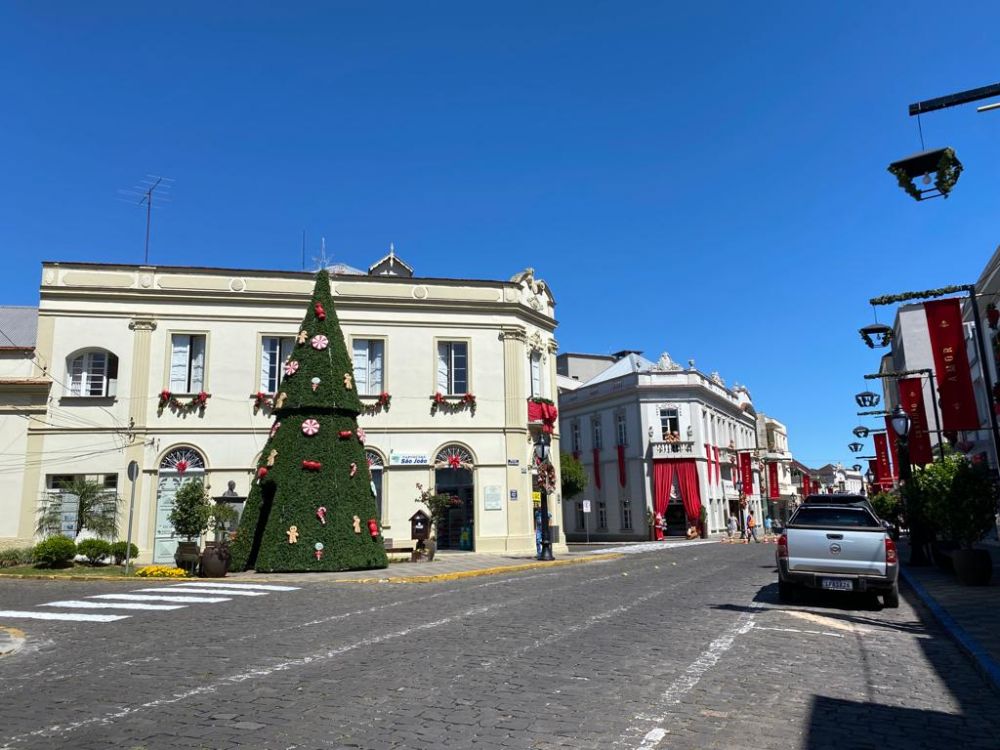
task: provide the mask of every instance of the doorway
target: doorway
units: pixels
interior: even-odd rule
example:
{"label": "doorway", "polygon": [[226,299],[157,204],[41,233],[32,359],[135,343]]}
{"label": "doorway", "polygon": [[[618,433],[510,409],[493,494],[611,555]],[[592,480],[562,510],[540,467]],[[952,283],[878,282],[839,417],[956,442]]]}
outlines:
{"label": "doorway", "polygon": [[173,563],[179,537],[174,536],[174,529],[169,517],[174,505],[174,497],[180,486],[188,481],[205,481],[205,464],[203,456],[196,450],[186,447],[172,449],[163,457],[158,470],[157,495],[153,551],[153,563]]}
{"label": "doorway", "polygon": [[439,451],[435,463],[435,492],[452,497],[452,504],[437,524],[437,549],[475,551],[474,477],[472,456],[464,447],[452,445]]}

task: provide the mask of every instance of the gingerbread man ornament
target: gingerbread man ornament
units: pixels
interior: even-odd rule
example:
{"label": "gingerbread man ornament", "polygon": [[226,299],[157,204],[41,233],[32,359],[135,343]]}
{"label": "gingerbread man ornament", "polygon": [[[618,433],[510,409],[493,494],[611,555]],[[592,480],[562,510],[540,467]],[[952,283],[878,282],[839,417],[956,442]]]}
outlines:
{"label": "gingerbread man ornament", "polygon": [[289,544],[296,544],[298,540],[299,533],[296,525],[291,525],[286,533]]}
{"label": "gingerbread man ornament", "polygon": [[361,530],[360,526],[361,520],[356,514],[353,518],[353,529],[356,534],[360,534]]}
{"label": "gingerbread man ornament", "polygon": [[308,340],[309,336],[308,332],[302,329],[297,336],[297,344],[304,344]]}
{"label": "gingerbread man ornament", "polygon": [[345,389],[349,390],[353,390],[352,377],[350,373],[345,373],[344,378],[344,383]]}
{"label": "gingerbread man ornament", "polygon": [[273,467],[277,456],[279,451],[272,449],[269,454],[267,458],[267,467]]}

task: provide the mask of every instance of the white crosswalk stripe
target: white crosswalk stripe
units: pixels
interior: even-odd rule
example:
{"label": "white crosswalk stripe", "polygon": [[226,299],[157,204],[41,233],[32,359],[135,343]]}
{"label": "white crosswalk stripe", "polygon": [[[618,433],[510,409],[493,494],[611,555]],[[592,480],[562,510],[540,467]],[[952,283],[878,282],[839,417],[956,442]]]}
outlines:
{"label": "white crosswalk stripe", "polygon": [[0,618],[23,619],[52,620],[89,622],[110,622],[125,619],[130,615],[115,615],[72,613],[32,611],[0,610]]}
{"label": "white crosswalk stripe", "polygon": [[154,595],[150,594],[103,594],[93,596],[87,598],[100,599],[107,599],[129,601],[143,601],[147,602],[158,601],[186,603],[214,603],[231,601],[231,599],[224,597],[191,596]]}
{"label": "white crosswalk stripe", "polygon": [[[267,596],[269,592],[240,590],[228,590],[215,587],[203,587],[193,588],[182,588],[179,593],[206,594],[218,595],[252,597]],[[165,588],[146,588],[136,590],[142,592],[152,592],[177,591],[178,587],[167,587]]]}
{"label": "white crosswalk stripe", "polygon": [[113,609],[161,611],[184,609],[187,605],[182,604],[161,604],[126,602],[99,602],[80,600],[68,600],[45,603],[39,606],[87,609]]}
{"label": "white crosswalk stripe", "polygon": [[203,582],[187,582],[174,585],[170,588],[199,587],[210,587],[231,590],[245,589],[250,590],[277,591],[285,592],[299,590],[300,587],[269,584],[257,584],[218,582],[213,582],[205,581]]}

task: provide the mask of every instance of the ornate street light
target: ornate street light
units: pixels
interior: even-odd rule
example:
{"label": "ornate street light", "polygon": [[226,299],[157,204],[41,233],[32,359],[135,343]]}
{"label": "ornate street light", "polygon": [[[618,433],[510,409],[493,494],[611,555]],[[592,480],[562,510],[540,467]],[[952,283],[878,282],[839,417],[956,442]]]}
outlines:
{"label": "ornate street light", "polygon": [[854,442],[849,444],[849,448],[853,453],[857,453],[861,451],[864,447],[862,443]]}
{"label": "ornate street light", "polygon": [[870,432],[869,428],[863,426],[859,426],[854,428],[852,432],[857,437],[863,439],[867,438]]}
{"label": "ornate street light", "polygon": [[898,438],[902,439],[906,439],[909,433],[911,425],[911,419],[905,410],[898,404],[890,416],[890,422],[892,427]]}
{"label": "ornate street light", "polygon": [[878,394],[871,391],[864,391],[855,395],[855,399],[858,406],[864,408],[871,408],[878,405],[880,402],[881,398]]}
{"label": "ornate street light", "polygon": [[852,470],[856,472],[860,472],[862,468],[862,464],[855,464],[852,466]]}
{"label": "ornate street light", "polygon": [[[540,486],[541,504],[540,510],[541,516],[542,548],[540,560],[553,560],[552,547],[550,532],[548,501],[548,494],[544,486]],[[550,443],[551,439],[548,433],[540,431],[534,445],[534,454],[539,465],[545,464],[550,461]]]}
{"label": "ornate street light", "polygon": [[883,348],[889,346],[893,338],[893,329],[887,325],[877,322],[861,328],[859,331],[865,344],[870,348]]}

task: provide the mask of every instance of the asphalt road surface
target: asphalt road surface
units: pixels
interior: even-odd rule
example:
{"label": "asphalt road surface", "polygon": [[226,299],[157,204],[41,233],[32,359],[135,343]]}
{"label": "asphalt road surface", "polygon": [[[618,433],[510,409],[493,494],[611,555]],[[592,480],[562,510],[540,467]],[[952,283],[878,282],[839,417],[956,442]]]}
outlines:
{"label": "asphalt road surface", "polygon": [[[996,750],[1000,700],[907,590],[899,610],[881,609],[869,598],[831,594],[781,606],[777,601],[772,545],[708,545],[668,548],[595,563],[457,581],[406,585],[287,582],[288,589],[205,588],[200,582],[77,582],[0,580],[0,625],[25,631],[26,647],[0,660],[0,747],[89,750],[358,748],[598,748],[607,749],[810,748],[951,748]],[[30,619],[16,612],[53,614],[61,619]]]}

